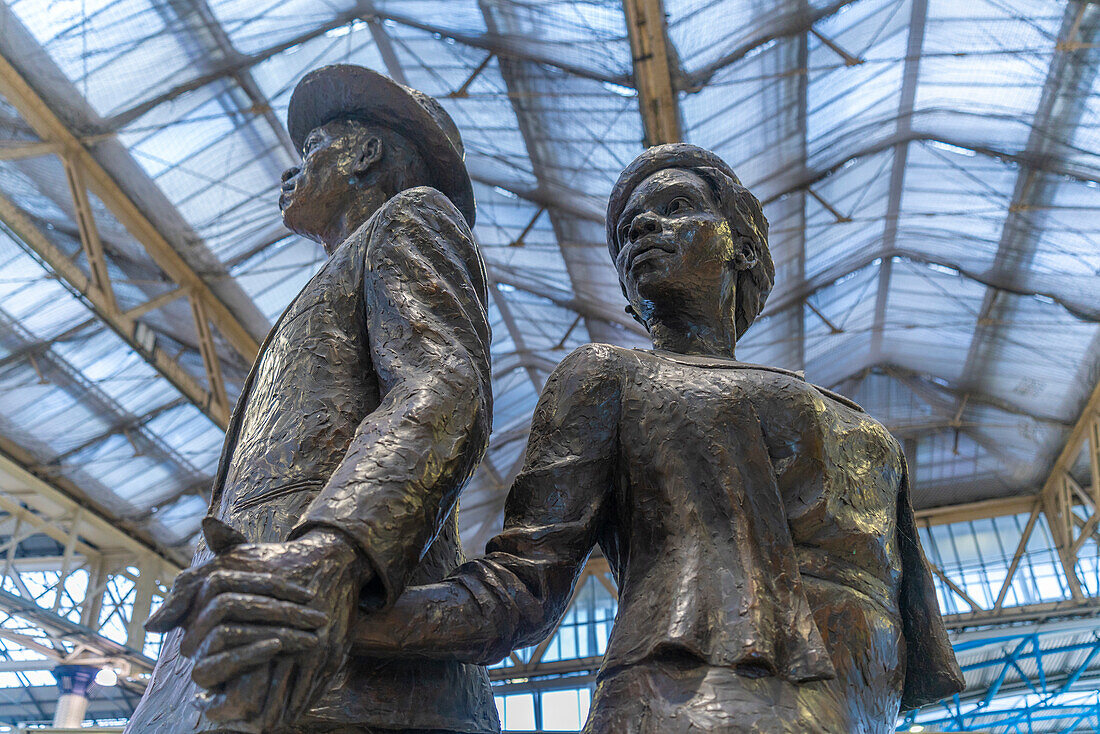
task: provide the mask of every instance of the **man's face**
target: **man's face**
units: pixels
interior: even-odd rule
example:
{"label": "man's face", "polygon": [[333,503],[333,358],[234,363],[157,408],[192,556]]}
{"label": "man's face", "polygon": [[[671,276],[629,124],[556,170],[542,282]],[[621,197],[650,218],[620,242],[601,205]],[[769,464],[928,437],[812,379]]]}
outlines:
{"label": "man's face", "polygon": [[315,240],[320,237],[360,191],[354,180],[371,135],[365,126],[344,120],[337,120],[314,129],[303,143],[303,163],[284,172],[279,203],[284,223],[290,230]]}
{"label": "man's face", "polygon": [[682,169],[666,169],[652,174],[633,191],[617,224],[617,238],[621,248],[616,258],[615,265],[633,308],[645,319],[655,308],[677,311],[690,300],[697,301],[700,294],[712,293],[717,300],[726,268],[734,257],[734,244],[728,221],[722,215],[706,182],[696,174]]}

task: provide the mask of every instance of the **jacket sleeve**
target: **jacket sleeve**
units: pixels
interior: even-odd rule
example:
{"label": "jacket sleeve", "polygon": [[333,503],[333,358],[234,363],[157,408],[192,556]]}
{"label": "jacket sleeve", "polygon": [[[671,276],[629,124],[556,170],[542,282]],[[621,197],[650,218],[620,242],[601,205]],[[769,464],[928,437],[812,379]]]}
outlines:
{"label": "jacket sleeve", "polygon": [[939,607],[929,568],[920,544],[910,497],[908,470],[903,460],[903,472],[897,507],[897,533],[902,566],[899,600],[906,651],[905,677],[901,705],[902,710],[910,710],[960,692],[966,685],[951,646]]}
{"label": "jacket sleeve", "polygon": [[566,358],[549,378],[536,407],[523,470],[517,477],[506,501],[504,530],[488,543],[486,556],[461,566],[441,583],[409,588],[393,607],[383,612],[361,618],[355,636],[357,653],[374,656],[412,655],[482,664],[494,664],[517,648],[537,643],[551,633],[569,602],[577,577],[605,525],[617,441],[619,381],[607,358],[611,348],[589,344]]}
{"label": "jacket sleeve", "polygon": [[363,280],[368,346],[380,386],[381,404],[362,421],[343,459],[293,532],[297,536],[316,526],[334,527],[354,540],[374,568],[376,580],[363,594],[367,605],[391,604],[400,594],[424,553],[442,528],[486,448],[491,425],[490,334],[486,310],[487,295],[483,264],[465,221],[446,197],[433,189],[422,187],[408,190],[390,199],[357,236],[368,236]]}

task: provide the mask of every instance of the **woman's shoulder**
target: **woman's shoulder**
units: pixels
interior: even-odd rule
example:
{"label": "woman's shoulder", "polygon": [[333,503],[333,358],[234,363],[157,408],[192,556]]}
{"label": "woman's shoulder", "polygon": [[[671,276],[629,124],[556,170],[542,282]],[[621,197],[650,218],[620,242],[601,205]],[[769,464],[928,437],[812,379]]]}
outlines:
{"label": "woman's shoulder", "polygon": [[567,369],[571,371],[598,369],[616,366],[629,357],[634,350],[603,343],[589,343],[576,348],[560,362],[555,372]]}
{"label": "woman's shoulder", "polygon": [[620,384],[620,378],[624,371],[622,364],[625,352],[630,351],[612,345],[597,343],[589,343],[576,348],[557,364],[547,380],[545,389],[573,391],[593,388],[597,386],[607,387]]}

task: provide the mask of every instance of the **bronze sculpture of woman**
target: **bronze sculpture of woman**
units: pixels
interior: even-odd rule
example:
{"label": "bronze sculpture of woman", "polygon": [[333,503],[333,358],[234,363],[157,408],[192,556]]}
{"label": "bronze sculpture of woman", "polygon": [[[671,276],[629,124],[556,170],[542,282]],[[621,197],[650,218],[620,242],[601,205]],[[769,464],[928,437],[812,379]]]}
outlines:
{"label": "bronze sculpture of woman", "polygon": [[579,571],[598,543],[620,586],[619,608],[585,730],[593,734],[686,734],[690,732],[829,733],[893,731],[898,711],[960,691],[963,681],[949,645],[914,525],[904,458],[897,440],[857,405],[786,370],[736,362],[734,344],[759,313],[775,278],[761,206],[719,157],[695,146],[676,144],[649,148],[622,173],[609,202],[608,243],[631,310],[653,336],[652,351],[588,344],[565,359],[548,380],[536,410],[524,467],[508,495],[504,530],[488,544],[486,556],[463,565],[441,583],[410,588],[392,609],[363,619],[356,634],[360,650],[489,663],[549,635],[564,610]]}

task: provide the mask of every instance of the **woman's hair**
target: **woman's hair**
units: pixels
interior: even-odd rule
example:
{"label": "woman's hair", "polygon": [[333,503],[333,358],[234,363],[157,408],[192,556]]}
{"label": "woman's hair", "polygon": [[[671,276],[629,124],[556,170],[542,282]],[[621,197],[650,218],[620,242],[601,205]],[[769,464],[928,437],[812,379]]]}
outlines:
{"label": "woman's hair", "polygon": [[678,143],[652,147],[642,153],[621,174],[610,197],[606,224],[609,250],[614,262],[621,247],[618,237],[618,221],[633,190],[643,181],[657,171],[669,169],[687,170],[699,176],[710,187],[721,214],[728,221],[737,247],[747,244],[755,262],[751,267],[738,272],[736,283],[735,323],[737,337],[742,336],[762,310],[774,283],[775,271],[768,245],[768,223],[758,200],[742,185],[728,165],[712,152],[689,144]]}

